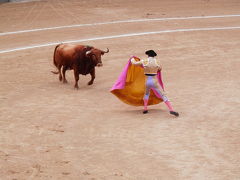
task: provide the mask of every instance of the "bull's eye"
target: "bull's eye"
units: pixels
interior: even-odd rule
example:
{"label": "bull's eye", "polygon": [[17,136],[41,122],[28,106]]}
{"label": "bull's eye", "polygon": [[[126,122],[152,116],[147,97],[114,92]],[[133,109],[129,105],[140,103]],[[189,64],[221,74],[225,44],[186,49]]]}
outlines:
{"label": "bull's eye", "polygon": [[95,53],[94,55],[93,53],[91,57],[94,59],[96,59]]}
{"label": "bull's eye", "polygon": [[93,55],[91,57],[94,62],[97,63],[97,58],[95,54],[91,54]]}

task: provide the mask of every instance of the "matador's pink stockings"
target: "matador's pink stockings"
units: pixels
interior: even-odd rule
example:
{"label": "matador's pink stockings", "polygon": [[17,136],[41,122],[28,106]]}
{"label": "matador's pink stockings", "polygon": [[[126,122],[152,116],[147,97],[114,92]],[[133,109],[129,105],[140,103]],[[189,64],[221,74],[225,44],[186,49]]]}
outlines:
{"label": "matador's pink stockings", "polygon": [[170,111],[174,111],[172,106],[171,105],[170,101],[165,101],[165,103],[167,106],[169,110]]}
{"label": "matador's pink stockings", "polygon": [[144,111],[147,111],[148,99],[144,99]]}

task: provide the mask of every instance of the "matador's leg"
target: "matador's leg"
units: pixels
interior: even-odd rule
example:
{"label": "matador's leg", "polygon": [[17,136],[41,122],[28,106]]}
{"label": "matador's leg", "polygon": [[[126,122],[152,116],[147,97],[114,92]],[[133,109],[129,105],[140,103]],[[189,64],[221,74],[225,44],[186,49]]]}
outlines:
{"label": "matador's leg", "polygon": [[143,99],[144,103],[144,107],[143,114],[149,113],[148,112],[148,108],[147,107],[150,94],[151,84],[151,78],[146,78],[146,85],[145,94]]}
{"label": "matador's leg", "polygon": [[170,113],[171,114],[175,116],[179,116],[179,113],[175,111],[174,110],[169,100],[166,96],[166,95],[162,93],[159,89],[160,88],[158,88],[155,86],[154,90],[157,96],[161,98],[167,106]]}

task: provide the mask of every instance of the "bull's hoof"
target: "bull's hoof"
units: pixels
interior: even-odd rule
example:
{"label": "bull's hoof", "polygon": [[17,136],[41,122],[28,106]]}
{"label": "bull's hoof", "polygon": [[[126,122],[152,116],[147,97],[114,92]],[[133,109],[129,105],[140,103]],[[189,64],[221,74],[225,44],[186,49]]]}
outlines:
{"label": "bull's hoof", "polygon": [[88,81],[88,85],[92,85],[94,83],[90,81],[89,83]]}
{"label": "bull's hoof", "polygon": [[74,86],[74,89],[78,90],[80,88],[78,86]]}
{"label": "bull's hoof", "polygon": [[65,84],[69,82],[67,80],[63,80],[64,85]]}

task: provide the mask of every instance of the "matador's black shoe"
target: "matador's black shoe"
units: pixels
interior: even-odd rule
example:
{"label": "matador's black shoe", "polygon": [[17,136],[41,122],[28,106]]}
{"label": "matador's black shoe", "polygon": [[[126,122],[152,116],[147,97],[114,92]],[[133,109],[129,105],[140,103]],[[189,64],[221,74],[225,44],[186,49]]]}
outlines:
{"label": "matador's black shoe", "polygon": [[179,113],[174,111],[170,111],[170,115],[171,114],[177,117],[179,116]]}
{"label": "matador's black shoe", "polygon": [[144,110],[143,113],[143,114],[147,114],[148,112],[148,110]]}

